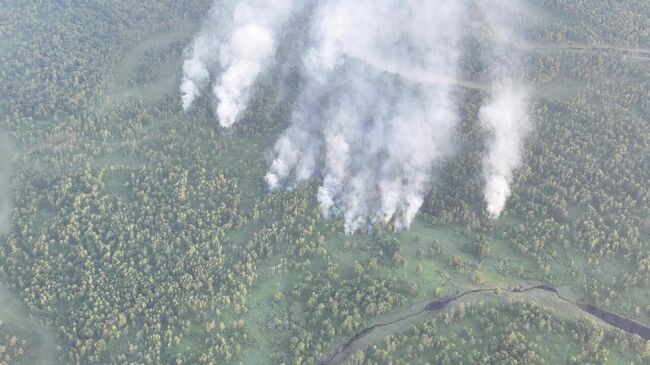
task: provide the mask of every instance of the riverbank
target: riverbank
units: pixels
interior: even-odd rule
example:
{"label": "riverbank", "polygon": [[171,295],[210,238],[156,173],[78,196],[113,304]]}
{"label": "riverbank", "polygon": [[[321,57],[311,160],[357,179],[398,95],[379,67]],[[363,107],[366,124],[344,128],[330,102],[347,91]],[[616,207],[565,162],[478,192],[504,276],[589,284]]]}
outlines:
{"label": "riverbank", "polygon": [[[471,302],[482,299],[487,295],[504,296],[509,299],[522,299],[551,307],[566,316],[582,316],[596,319],[598,323],[608,329],[617,328],[632,334],[638,335],[646,340],[650,340],[650,327],[613,313],[604,310],[589,304],[580,303],[563,296],[557,288],[547,284],[538,284],[525,287],[498,287],[480,288],[458,293],[439,299],[433,299],[427,302],[408,307],[392,315],[390,320],[380,321],[365,328],[348,340],[342,345],[319,361],[318,365],[342,364],[348,356],[366,347],[373,342],[370,336],[377,332],[382,332],[381,337],[390,334],[395,333],[417,321],[426,319],[430,315],[452,308],[461,298]],[[393,332],[389,329],[394,326]]]}

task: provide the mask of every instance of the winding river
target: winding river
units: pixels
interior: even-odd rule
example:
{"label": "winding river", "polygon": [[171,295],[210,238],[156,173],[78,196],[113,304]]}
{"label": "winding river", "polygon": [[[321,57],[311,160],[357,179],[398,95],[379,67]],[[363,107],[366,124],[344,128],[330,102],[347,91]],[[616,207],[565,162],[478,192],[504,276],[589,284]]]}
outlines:
{"label": "winding river", "polygon": [[359,332],[334,351],[330,353],[317,363],[319,365],[327,365],[340,363],[344,360],[349,349],[376,330],[380,328],[396,324],[407,320],[427,312],[437,312],[446,308],[451,304],[466,296],[473,294],[496,292],[523,293],[533,291],[542,291],[550,293],[562,301],[588,314],[597,318],[603,322],[632,334],[638,335],[646,340],[650,340],[650,327],[644,325],[632,320],[602,309],[590,304],[579,303],[562,296],[556,288],[550,285],[544,284],[539,284],[532,287],[511,289],[501,288],[492,288],[476,289],[451,295],[444,298],[430,301],[417,311],[389,321],[377,323],[365,328]]}

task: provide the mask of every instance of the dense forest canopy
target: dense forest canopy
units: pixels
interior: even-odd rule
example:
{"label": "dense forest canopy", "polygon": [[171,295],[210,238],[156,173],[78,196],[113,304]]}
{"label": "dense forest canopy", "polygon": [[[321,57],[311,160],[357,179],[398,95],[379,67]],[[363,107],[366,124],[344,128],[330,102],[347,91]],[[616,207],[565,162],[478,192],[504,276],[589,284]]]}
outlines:
{"label": "dense forest canopy", "polygon": [[[347,355],[336,360],[352,364],[516,364],[642,364],[650,361],[650,341],[611,325],[566,303],[594,305],[646,326],[650,324],[650,4],[644,0],[605,1],[545,0],[493,1],[510,10],[491,16],[488,0],[468,0],[460,19],[483,15],[477,28],[508,14],[508,32],[523,35],[506,48],[495,41],[497,33],[467,31],[457,38],[456,66],[425,64],[453,74],[398,73],[388,59],[364,55],[366,64],[352,62],[335,77],[339,88],[330,90],[304,75],[304,53],[315,32],[310,16],[319,3],[335,8],[344,1],[307,1],[281,25],[271,22],[268,29],[282,29],[261,73],[247,87],[248,99],[229,128],[223,128],[215,98],[207,88],[185,112],[180,85],[197,36],[211,27],[225,29],[238,1],[6,0],[0,4],[0,364],[315,364],[357,336]],[[455,146],[438,159],[422,158],[424,169],[399,170],[427,176],[414,182],[419,203],[417,216],[407,209],[385,222],[366,218],[355,230],[346,219],[351,200],[340,194],[326,210],[325,179],[338,171],[327,167],[301,180],[294,173],[274,190],[268,184],[283,136],[313,127],[296,123],[296,109],[314,105],[309,88],[318,94],[347,90],[348,85],[376,104],[353,109],[358,115],[381,114],[373,105],[417,106],[422,113],[443,110],[452,114],[456,122],[440,132]],[[486,208],[486,162],[494,132],[485,111],[505,78],[526,86],[526,113],[530,128],[522,132],[516,161],[507,172],[509,195],[497,217]],[[497,288],[462,298],[440,311],[409,316],[427,303],[478,288]],[[406,9],[394,23],[391,19],[357,34],[365,43],[392,26],[403,26]],[[454,101],[436,110],[422,103],[433,89]],[[559,295],[516,291],[540,283],[554,286]],[[325,135],[340,119],[319,113],[325,127],[314,132]],[[416,154],[392,155],[390,168],[398,169]],[[391,1],[380,1],[374,11],[392,14]],[[210,69],[212,81],[220,80],[225,64]],[[350,139],[353,149],[363,149],[370,138]],[[361,337],[358,333],[379,323],[393,323]],[[377,209],[366,209],[352,218],[375,216]],[[420,21],[438,17],[423,11]],[[360,52],[352,43],[343,53]],[[410,36],[418,40],[419,22]],[[430,145],[416,144],[415,154]],[[430,84],[424,92],[415,82]]]}

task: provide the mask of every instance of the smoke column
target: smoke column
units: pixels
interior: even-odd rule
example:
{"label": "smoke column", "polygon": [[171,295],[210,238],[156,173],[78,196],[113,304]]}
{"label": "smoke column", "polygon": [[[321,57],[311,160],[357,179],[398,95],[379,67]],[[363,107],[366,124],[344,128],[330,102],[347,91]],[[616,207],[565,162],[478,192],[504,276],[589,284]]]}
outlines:
{"label": "smoke column", "polygon": [[347,234],[374,223],[393,224],[396,229],[408,228],[420,208],[435,164],[451,152],[449,141],[458,119],[452,93],[454,87],[448,82],[433,83],[430,76],[425,84],[406,76],[413,70],[425,75],[441,75],[452,80],[456,79],[461,7],[458,1],[449,0],[434,2],[429,1],[365,0],[355,1],[332,0],[321,2],[314,17],[312,30],[313,46],[305,52],[303,64],[307,85],[301,96],[290,127],[275,145],[275,158],[266,177],[269,187],[275,190],[292,179],[300,182],[317,175],[322,178],[317,198],[325,217],[343,215]]}
{"label": "smoke column", "polygon": [[6,137],[0,130],[0,234],[8,233],[11,228],[11,217],[13,209],[13,200],[11,195],[10,186],[14,152],[13,145],[8,137]]}
{"label": "smoke column", "polygon": [[229,127],[236,123],[249,100],[252,86],[259,76],[272,60],[277,46],[276,33],[279,28],[286,20],[293,8],[293,0],[250,0],[237,2],[229,17],[226,9],[233,8],[222,2],[214,2],[210,16],[203,29],[194,40],[183,66],[183,78],[180,86],[183,109],[187,111],[206,88],[215,74],[220,72],[219,78],[214,80],[213,91],[215,98],[216,117],[222,126]]}
{"label": "smoke column", "polygon": [[230,20],[225,10],[229,8],[228,6],[217,6],[216,4],[211,8],[209,16],[198,35],[195,36],[190,46],[186,52],[186,56],[183,66],[183,76],[180,87],[183,109],[186,111],[190,109],[193,104],[201,95],[204,90],[210,83],[210,70],[215,69],[218,62],[219,46],[225,41],[223,32],[220,31],[220,27],[226,27]]}
{"label": "smoke column", "polygon": [[486,23],[492,34],[494,41],[488,63],[491,69],[492,85],[490,96],[479,112],[479,118],[483,127],[490,133],[487,152],[483,160],[483,173],[485,181],[484,194],[488,214],[495,219],[500,216],[511,193],[511,186],[514,170],[520,166],[523,141],[531,128],[528,113],[528,90],[514,76],[522,69],[519,51],[509,45],[517,43],[518,36],[509,20],[515,17],[511,4],[501,0],[483,2]]}
{"label": "smoke column", "polygon": [[521,163],[522,141],[529,130],[529,124],[527,112],[527,93],[525,89],[503,81],[496,86],[488,103],[481,108],[480,115],[481,124],[492,134],[487,153],[483,161],[483,170],[485,181],[484,195],[489,215],[494,218],[498,218],[505,207],[506,202],[511,192],[510,187],[513,177],[513,172]]}
{"label": "smoke column", "polygon": [[[325,217],[342,217],[346,232],[350,234],[374,224],[388,224],[398,230],[408,228],[422,205],[436,167],[453,153],[452,137],[459,119],[455,92],[461,87],[490,92],[478,116],[490,136],[483,161],[484,193],[488,212],[494,219],[500,215],[510,194],[513,172],[521,163],[522,142],[529,130],[527,111],[528,92],[515,75],[521,68],[517,51],[508,46],[516,33],[511,23],[512,4],[503,0],[354,0],[250,0],[232,1],[224,0],[214,4],[207,21],[186,52],[181,89],[183,109],[188,110],[211,84],[215,115],[222,127],[229,127],[236,123],[247,106],[255,83],[274,63],[285,28],[297,22],[298,14],[306,16],[300,24],[300,40],[283,49],[287,59],[300,59],[301,85],[291,102],[295,104],[288,127],[274,145],[272,159],[265,178],[270,190],[288,188],[306,181],[317,181],[319,186],[316,198]],[[477,16],[481,35],[487,29],[491,35],[487,52],[490,86],[458,80],[462,40],[473,27]],[[294,67],[287,62],[278,68]],[[467,11],[474,4],[478,12]]]}

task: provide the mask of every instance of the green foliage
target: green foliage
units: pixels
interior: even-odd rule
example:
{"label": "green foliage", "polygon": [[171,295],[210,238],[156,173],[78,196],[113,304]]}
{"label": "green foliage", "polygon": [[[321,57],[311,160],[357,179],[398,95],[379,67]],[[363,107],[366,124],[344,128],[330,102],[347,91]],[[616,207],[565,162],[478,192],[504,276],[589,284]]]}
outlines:
{"label": "green foliage", "polygon": [[26,357],[26,352],[28,347],[27,342],[22,336],[18,335],[0,320],[0,364],[4,365],[15,364],[21,364],[25,363]]}
{"label": "green foliage", "polygon": [[[287,119],[292,103],[277,103],[279,89],[262,83],[244,119],[231,132],[217,128],[206,100],[188,115],[181,112],[176,91],[183,48],[212,1],[9,0],[0,5],[0,126],[19,146],[13,187],[15,198],[12,233],[0,235],[0,276],[27,307],[31,315],[56,335],[58,363],[313,364],[381,315],[387,315],[416,302],[496,281],[542,280],[563,285],[574,295],[647,323],[650,318],[647,299],[650,294],[650,142],[650,80],[647,61],[630,55],[628,48],[648,47],[648,1],[605,2],[545,0],[530,9],[539,22],[516,20],[539,44],[560,45],[527,51],[527,79],[534,88],[533,119],[537,130],[527,143],[524,167],[516,172],[512,196],[503,218],[495,222],[486,217],[482,203],[481,151],[485,148],[477,117],[484,95],[476,91],[464,91],[455,157],[441,167],[421,215],[410,231],[394,233],[387,227],[374,227],[372,234],[341,238],[341,221],[324,222],[316,205],[314,183],[271,194],[264,187],[265,153]],[[376,364],[513,363],[606,363],[620,360],[648,362],[648,343],[587,321],[565,320],[537,304],[489,304],[440,315],[355,355],[358,363]],[[28,363],[39,342],[5,324],[0,326],[0,364]],[[481,80],[480,40],[474,39],[475,48],[464,62],[462,73],[469,79]],[[619,51],[569,50],[567,43],[620,46]]]}
{"label": "green foliage", "polygon": [[603,329],[587,319],[575,320],[557,320],[551,311],[535,304],[516,303],[505,305],[481,303],[470,305],[460,305],[448,316],[436,317],[412,326],[403,334],[386,337],[381,344],[373,345],[364,351],[355,353],[346,364],[455,364],[460,363],[483,364],[586,364],[605,364],[629,361],[641,363],[646,359],[642,348],[638,348],[636,337],[616,331],[606,335]]}

